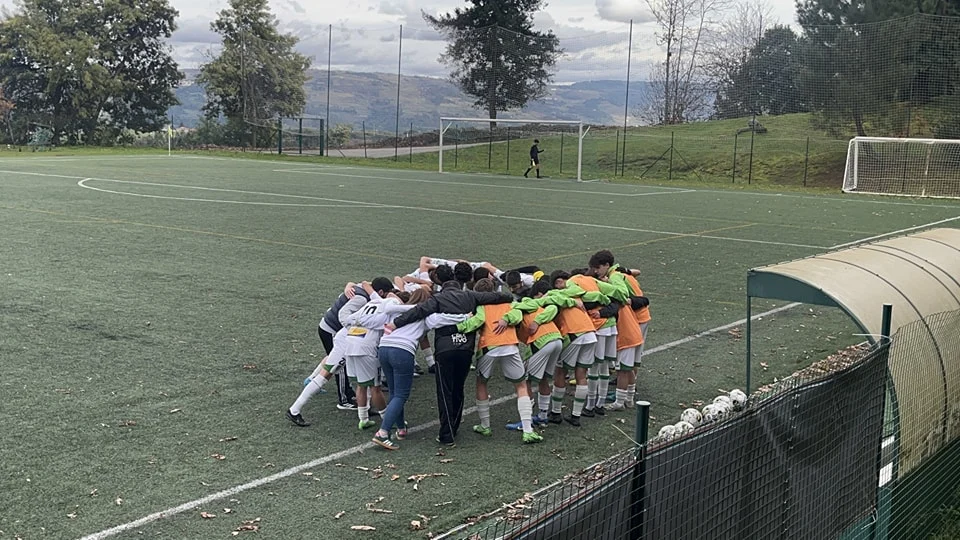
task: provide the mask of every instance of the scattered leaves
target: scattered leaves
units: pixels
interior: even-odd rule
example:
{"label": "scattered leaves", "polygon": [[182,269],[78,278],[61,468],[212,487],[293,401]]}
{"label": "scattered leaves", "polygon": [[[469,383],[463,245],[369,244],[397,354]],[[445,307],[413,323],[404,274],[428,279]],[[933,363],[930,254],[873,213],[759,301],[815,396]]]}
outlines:
{"label": "scattered leaves", "polygon": [[409,528],[414,531],[421,530],[424,528],[420,520],[411,520]]}
{"label": "scattered leaves", "polygon": [[119,425],[119,427],[132,427],[137,425],[137,422],[133,420],[123,420]]}
{"label": "scattered leaves", "polygon": [[441,463],[451,463],[455,460],[448,458],[446,459],[442,459],[438,461]]}
{"label": "scattered leaves", "polygon": [[213,453],[215,454],[211,454],[210,458],[211,457],[217,460],[222,460],[226,459],[226,456],[218,453]]}
{"label": "scattered leaves", "polygon": [[91,490],[89,494],[90,497],[96,497],[98,494],[98,489],[95,488]]}
{"label": "scattered leaves", "polygon": [[77,516],[77,514],[75,513],[71,513],[67,514],[67,517],[71,519],[75,519]]}
{"label": "scattered leaves", "polygon": [[434,506],[437,507],[445,506],[453,503],[453,501],[446,501],[439,503],[435,503]]}
{"label": "scattered leaves", "polygon": [[407,478],[407,482],[414,482],[413,490],[418,490],[420,482],[427,478],[435,477],[448,476],[446,473],[426,473],[424,474],[418,474],[412,475]]}
{"label": "scattered leaves", "polygon": [[302,475],[305,476],[310,477],[308,476],[313,476],[313,474],[315,473],[307,471],[309,472],[303,472]]}
{"label": "scattered leaves", "polygon": [[177,413],[182,412],[182,409],[180,408],[173,408],[175,409],[171,409],[168,414],[173,414]]}
{"label": "scattered leaves", "polygon": [[370,468],[361,466],[356,466],[355,469],[360,470],[365,472],[369,472],[370,470]]}
{"label": "scattered leaves", "polygon": [[390,479],[392,480],[390,481],[394,481],[400,478],[400,475],[396,474],[392,474]]}
{"label": "scattered leaves", "polygon": [[202,519],[212,519],[217,517],[216,514],[211,513],[207,512],[201,512],[200,516],[201,516]]}
{"label": "scattered leaves", "polygon": [[231,436],[227,437],[219,439],[219,442],[229,442],[238,440],[238,437],[234,436]]}
{"label": "scattered leaves", "polygon": [[342,511],[338,512],[334,515],[334,519],[337,520],[341,518],[342,516],[346,514],[346,512],[345,511]]}
{"label": "scattered leaves", "polygon": [[364,531],[375,531],[376,529],[375,527],[366,525],[353,525],[352,527],[351,525],[351,530]]}
{"label": "scattered leaves", "polygon": [[688,378],[687,381],[691,383],[696,384],[696,381],[692,378]]}
{"label": "scattered leaves", "polygon": [[245,370],[256,370],[258,365],[250,363],[252,364],[243,364],[242,368]]}
{"label": "scattered leaves", "polygon": [[396,465],[391,463],[388,463],[384,465],[386,468],[393,469],[397,469],[397,467]]}
{"label": "scattered leaves", "polygon": [[224,508],[223,511],[224,514],[228,514],[232,513],[232,509],[230,508]]}
{"label": "scattered leaves", "polygon": [[116,497],[115,504],[118,506],[122,505],[124,501],[123,500],[123,499],[118,497],[117,499]]}
{"label": "scattered leaves", "polygon": [[733,328],[728,331],[728,335],[735,340],[740,340],[742,337],[742,330],[740,327],[736,327],[734,328]]}

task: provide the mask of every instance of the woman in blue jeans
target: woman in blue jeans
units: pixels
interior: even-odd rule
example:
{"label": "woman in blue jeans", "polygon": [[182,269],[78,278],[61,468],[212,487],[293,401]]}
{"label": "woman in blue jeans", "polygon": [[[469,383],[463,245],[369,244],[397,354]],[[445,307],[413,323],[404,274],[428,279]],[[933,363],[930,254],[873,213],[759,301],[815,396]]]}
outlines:
{"label": "woman in blue jeans", "polygon": [[[377,444],[389,450],[396,450],[400,448],[390,437],[391,430],[396,426],[396,440],[403,440],[406,436],[406,424],[404,416],[404,408],[412,386],[415,363],[415,354],[420,338],[431,328],[459,323],[470,315],[435,314],[421,321],[384,333],[379,345],[378,358],[390,389],[390,397],[386,408],[382,413],[382,423],[372,440]],[[421,288],[413,292],[404,307],[409,309],[428,300],[432,294],[427,288]]]}

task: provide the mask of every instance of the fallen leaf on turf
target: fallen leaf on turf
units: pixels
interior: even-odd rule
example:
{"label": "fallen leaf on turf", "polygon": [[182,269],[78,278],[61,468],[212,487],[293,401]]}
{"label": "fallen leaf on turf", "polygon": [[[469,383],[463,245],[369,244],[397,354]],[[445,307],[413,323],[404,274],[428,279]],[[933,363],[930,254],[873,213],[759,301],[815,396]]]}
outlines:
{"label": "fallen leaf on turf", "polygon": [[396,465],[391,463],[388,463],[384,466],[390,469],[397,469],[397,467]]}
{"label": "fallen leaf on turf", "polygon": [[303,472],[302,475],[305,476],[313,476],[313,473],[311,472]]}
{"label": "fallen leaf on turf", "polygon": [[453,503],[453,501],[445,501],[443,502],[434,504],[435,507],[445,506]]}
{"label": "fallen leaf on turf", "polygon": [[77,514],[75,513],[71,513],[67,514],[67,516],[68,518],[73,519],[77,517]]}
{"label": "fallen leaf on turf", "polygon": [[351,530],[364,531],[375,531],[376,529],[375,527],[366,525],[353,525],[355,526],[351,526]]}
{"label": "fallen leaf on turf", "polygon": [[356,466],[355,469],[367,472],[371,470],[367,467],[360,466]]}
{"label": "fallen leaf on turf", "polygon": [[182,412],[182,409],[178,408],[174,408],[176,409],[171,409],[168,414],[172,414]]}
{"label": "fallen leaf on turf", "polygon": [[448,458],[446,459],[442,459],[438,461],[441,463],[451,463],[455,460]]}
{"label": "fallen leaf on turf", "polygon": [[344,511],[340,511],[334,515],[334,519],[339,519],[344,515],[347,513]]}
{"label": "fallen leaf on turf", "polygon": [[696,381],[692,378],[688,378],[687,380],[688,382],[696,384]]}
{"label": "fallen leaf on turf", "polygon": [[336,462],[335,467],[345,467],[347,466],[341,463],[337,463]]}
{"label": "fallen leaf on turf", "polygon": [[206,486],[210,486],[210,484],[204,481],[200,481],[201,485]]}
{"label": "fallen leaf on turf", "polygon": [[98,489],[94,488],[89,494],[89,496],[94,497],[96,497],[98,493]]}
{"label": "fallen leaf on turf", "polygon": [[224,514],[227,514],[232,513],[232,509],[230,508],[224,508],[223,511]]}
{"label": "fallen leaf on turf", "polygon": [[255,364],[245,364],[241,367],[246,370],[253,370],[257,369],[257,365]]}
{"label": "fallen leaf on turf", "polygon": [[238,437],[234,436],[230,436],[228,437],[227,437],[219,439],[219,442],[229,442],[234,441],[238,439]]}
{"label": "fallen leaf on turf", "polygon": [[122,421],[119,425],[119,427],[132,427],[137,425],[137,422],[132,420],[124,420],[126,421]]}
{"label": "fallen leaf on turf", "polygon": [[200,516],[204,519],[211,519],[216,518],[216,515],[211,513],[205,512],[201,512]]}
{"label": "fallen leaf on turf", "polygon": [[218,460],[222,460],[226,459],[226,456],[223,455],[218,453],[213,453],[215,454],[211,454],[210,458],[211,457]]}
{"label": "fallen leaf on turf", "polygon": [[435,455],[438,456],[444,456],[446,455],[444,450],[441,448],[439,448],[436,453]]}
{"label": "fallen leaf on turf", "polygon": [[417,520],[412,520],[410,523],[410,529],[413,530],[422,530],[423,526],[421,522]]}
{"label": "fallen leaf on turf", "polygon": [[118,506],[122,505],[123,504],[123,500],[122,498],[118,498],[115,500],[115,504]]}
{"label": "fallen leaf on turf", "polygon": [[394,481],[400,478],[400,475],[394,474],[392,475],[391,476],[391,481]]}

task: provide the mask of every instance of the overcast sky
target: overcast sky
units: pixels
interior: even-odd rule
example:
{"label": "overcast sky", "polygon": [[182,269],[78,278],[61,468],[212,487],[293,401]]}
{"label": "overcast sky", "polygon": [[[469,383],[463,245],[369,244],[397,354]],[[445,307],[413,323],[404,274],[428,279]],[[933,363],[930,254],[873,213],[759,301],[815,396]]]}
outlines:
{"label": "overcast sky", "polygon": [[[302,39],[299,49],[314,59],[314,66],[326,68],[328,25],[333,25],[332,68],[336,70],[396,72],[398,59],[399,25],[403,25],[402,71],[406,75],[444,76],[448,70],[437,60],[445,45],[441,37],[423,22],[421,10],[435,15],[466,4],[463,0],[271,0],[270,5],[283,30],[297,34]],[[537,27],[553,30],[560,38],[566,53],[559,63],[555,81],[562,82],[603,79],[623,79],[625,75],[628,31],[628,20],[634,19],[633,78],[642,78],[646,62],[663,57],[654,35],[655,29],[645,0],[549,0],[545,10],[535,16]],[[184,68],[198,67],[214,49],[220,39],[209,30],[209,24],[227,4],[227,0],[171,0],[172,5],[180,12],[179,28],[171,41],[176,58]],[[779,23],[795,24],[794,0],[765,0]],[[0,0],[0,6],[13,7],[14,0]]]}

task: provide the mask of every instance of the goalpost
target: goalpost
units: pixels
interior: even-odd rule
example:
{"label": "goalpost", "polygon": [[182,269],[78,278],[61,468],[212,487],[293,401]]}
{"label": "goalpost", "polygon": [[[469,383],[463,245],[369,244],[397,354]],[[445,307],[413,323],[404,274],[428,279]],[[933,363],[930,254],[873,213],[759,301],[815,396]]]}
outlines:
{"label": "goalpost", "polygon": [[901,196],[947,198],[960,198],[960,140],[938,139],[868,137],[855,137],[849,142],[842,190],[848,193],[860,193]]}
{"label": "goalpost", "polygon": [[441,117],[439,133],[439,172],[443,173],[444,157],[444,135],[448,129],[456,123],[475,123],[488,125],[492,123],[514,125],[541,126],[565,126],[569,127],[576,126],[577,130],[576,175],[577,182],[582,181],[582,171],[583,139],[589,131],[589,125],[585,131],[582,120],[550,120],[516,119],[467,118],[457,117]]}

